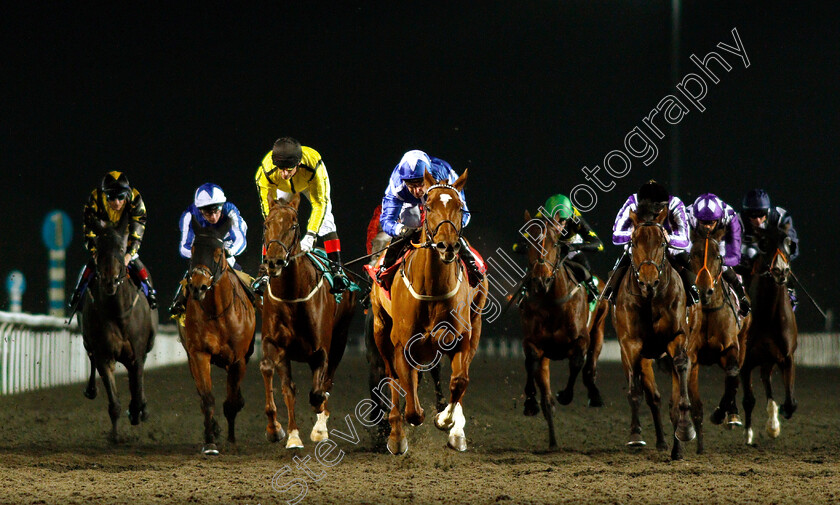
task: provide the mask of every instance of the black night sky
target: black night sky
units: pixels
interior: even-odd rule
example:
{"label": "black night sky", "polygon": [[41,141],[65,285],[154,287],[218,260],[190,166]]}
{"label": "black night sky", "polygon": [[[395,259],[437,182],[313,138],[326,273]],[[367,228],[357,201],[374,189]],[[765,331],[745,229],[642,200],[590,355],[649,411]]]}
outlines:
{"label": "black night sky", "polygon": [[[162,8],[117,6],[113,3],[41,2],[4,9],[0,29],[3,44],[0,225],[2,277],[17,267],[28,277],[24,311],[46,311],[47,251],[40,238],[40,224],[49,209],[64,209],[74,218],[75,236],[68,252],[68,285],[87,257],[80,239],[81,211],[90,191],[108,170],[123,170],[147,202],[149,221],[140,254],[155,278],[165,308],[187,263],[179,257],[177,220],[199,183],[219,183],[249,223],[249,246],[240,262],[253,274],[259,261],[261,221],[253,178],[259,162],[278,136],[292,136],[322,153],[331,180],[333,204],[346,261],[364,254],[365,227],[385,188],[391,170],[406,150],[420,149],[447,160],[459,171],[471,168],[466,191],[473,218],[466,235],[486,257],[509,246],[526,208],[534,210],[548,196],[585,182],[581,167],[600,165],[608,152],[623,148],[624,138],[688,72],[699,72],[689,59],[716,50],[733,66],[707,92],[702,113],[692,107],[679,126],[680,196],[688,205],[697,195],[711,190],[738,208],[744,191],[764,186],[776,204],[791,210],[803,250],[793,269],[824,308],[838,308],[835,270],[840,246],[836,225],[840,187],[833,164],[840,158],[838,99],[840,68],[836,3],[826,2],[769,7],[755,1],[736,8],[729,2],[683,2],[678,71],[671,66],[671,1],[459,3],[280,2],[244,8],[233,2]],[[651,176],[671,183],[671,129],[657,144],[659,156],[649,167],[634,158],[632,167],[585,217],[607,242],[614,217],[624,199]],[[821,330],[824,321],[804,298],[797,313],[801,330]],[[732,29],[736,27],[751,63],[747,69],[738,57],[715,48],[720,41],[733,46]],[[592,261],[602,274],[612,265],[620,249],[612,246]]]}

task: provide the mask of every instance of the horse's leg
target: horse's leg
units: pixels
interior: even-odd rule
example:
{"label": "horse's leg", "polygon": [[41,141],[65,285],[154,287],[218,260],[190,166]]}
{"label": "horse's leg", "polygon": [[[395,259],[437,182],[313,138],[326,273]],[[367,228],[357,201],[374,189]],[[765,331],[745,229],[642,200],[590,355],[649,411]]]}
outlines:
{"label": "horse's leg", "polygon": [[764,386],[767,399],[766,411],[768,416],[765,427],[767,433],[770,438],[778,438],[781,428],[778,416],[779,410],[778,405],[773,398],[771,379],[772,370],[775,363],[769,362],[762,364],[760,371],[762,382]]}
{"label": "horse's leg", "polygon": [[658,450],[667,450],[668,446],[665,440],[663,427],[661,417],[661,397],[657,387],[653,370],[653,360],[643,359],[641,365],[641,383],[644,389],[646,400],[651,412],[654,424],[656,439],[656,446]]}
{"label": "horse's leg", "polygon": [[311,405],[316,413],[316,421],[310,434],[310,440],[314,442],[319,442],[328,438],[328,434],[327,421],[329,416],[329,412],[326,407],[332,382],[331,372],[327,352],[323,349],[320,350],[314,354],[310,364],[313,374],[313,385],[309,399]]}
{"label": "horse's leg", "polygon": [[437,412],[441,412],[445,409],[446,405],[443,394],[442,390],[441,377],[441,364],[440,362],[432,368],[430,372],[434,386],[435,392],[436,404],[436,408]]}
{"label": "horse's leg", "polygon": [[444,411],[436,416],[435,424],[440,430],[449,429],[448,447],[459,451],[465,451],[467,447],[465,434],[463,429],[466,423],[461,403],[469,382],[468,370],[469,366],[468,350],[469,338],[462,335],[462,339],[466,339],[466,343],[462,345],[459,351],[455,352],[451,360],[452,374],[450,380],[450,402]]}
{"label": "horse's leg", "polygon": [[374,439],[374,443],[378,445],[384,442],[387,435],[387,410],[386,403],[383,397],[375,393],[381,381],[387,376],[385,370],[385,364],[376,346],[374,335],[374,320],[373,311],[371,307],[368,311],[365,321],[365,333],[366,355],[369,367],[369,371],[368,378],[369,382],[370,398],[376,407],[372,409],[369,415],[369,421],[379,420],[379,423],[375,430]]}
{"label": "horse's leg", "polygon": [[782,365],[781,365],[785,387],[785,401],[781,409],[781,412],[785,419],[790,419],[797,408],[797,402],[794,397],[795,367],[793,356],[788,355],[785,359]]}
{"label": "horse's leg", "polygon": [[391,428],[387,442],[387,447],[390,453],[394,455],[401,455],[408,451],[408,444],[406,435],[403,426],[403,418],[400,412],[400,404],[401,396],[398,388],[402,388],[404,395],[406,390],[400,386],[398,381],[393,380],[395,376],[394,370],[389,362],[386,360],[386,370],[389,377],[393,379],[389,381],[389,385],[391,392],[391,407],[388,419]]}
{"label": "horse's leg", "polygon": [[538,371],[536,377],[540,391],[541,397],[540,405],[544,416],[547,422],[549,433],[549,449],[557,449],[557,443],[554,423],[553,422],[553,412],[554,408],[552,404],[552,398],[550,386],[550,360],[543,356],[540,361]]}
{"label": "horse's leg", "polygon": [[737,392],[740,381],[739,377],[740,371],[738,364],[738,349],[734,347],[730,347],[720,361],[725,373],[725,390],[719,405],[713,413],[710,419],[715,424],[720,424],[726,419],[726,428],[730,429],[735,426],[740,426],[742,423],[738,414],[738,410],[736,400]]}
{"label": "horse's leg", "polygon": [[525,358],[526,377],[524,411],[524,416],[534,416],[539,412],[540,408],[536,398],[536,386],[535,379],[539,373],[540,363],[540,353],[532,343],[528,342],[523,342]]}
{"label": "horse's leg", "polygon": [[278,349],[278,353],[277,372],[281,381],[281,390],[285,404],[287,408],[288,420],[288,434],[286,446],[287,449],[302,449],[303,445],[296,422],[295,415],[295,403],[296,387],[292,379],[291,372],[291,364],[285,349]]}
{"label": "horse's leg", "polygon": [[628,356],[626,351],[622,348],[622,363],[627,384],[627,397],[631,410],[631,418],[630,435],[626,445],[629,447],[642,447],[646,445],[641,434],[641,426],[639,416],[642,395],[641,374],[641,369],[638,355],[634,356]]}
{"label": "horse's leg", "polygon": [[114,377],[114,368],[115,362],[105,363],[97,362],[97,369],[103,382],[109,404],[108,410],[112,425],[112,429],[110,435],[111,442],[115,443],[118,441],[117,430],[117,421],[120,415],[121,407],[117,393],[117,389]]}
{"label": "horse's leg", "polygon": [[235,420],[238,413],[244,406],[245,402],[241,392],[241,383],[245,375],[246,365],[244,358],[233,363],[228,367],[227,374],[227,396],[223,406],[224,414],[227,420],[228,428],[228,442],[232,444],[236,442],[235,437]]}
{"label": "horse's leg", "polygon": [[218,455],[218,450],[215,443],[216,438],[220,432],[220,428],[214,417],[215,405],[215,401],[212,390],[210,354],[201,352],[203,353],[195,353],[190,356],[189,365],[201,402],[201,410],[204,416],[204,445],[202,449],[203,454],[208,455]]}
{"label": "horse's leg", "polygon": [[585,347],[589,340],[579,336],[575,342],[575,346],[569,359],[569,374],[566,388],[557,394],[557,400],[562,405],[567,405],[571,403],[573,399],[574,389],[574,385],[578,375],[583,367],[584,363]]}
{"label": "horse's leg", "polygon": [[699,363],[694,362],[691,366],[688,381],[689,397],[691,404],[691,415],[697,436],[697,454],[702,454],[704,451],[703,434],[703,406],[699,391],[699,371],[700,367]]}
{"label": "horse's leg", "polygon": [[756,401],[754,394],[751,378],[751,374],[753,366],[750,360],[745,359],[743,366],[742,365],[740,375],[744,391],[742,403],[744,410],[745,444],[750,445],[755,445],[754,439],[754,435],[752,427],[752,414]]}
{"label": "horse's leg", "polygon": [[[583,370],[583,382],[587,390],[588,402],[588,406],[593,407],[603,407],[603,401],[599,390],[596,384],[597,372],[597,363],[602,349],[604,336],[604,322],[606,315],[606,311],[598,310],[595,316],[596,320],[590,332],[590,340],[586,355],[586,360]],[[602,311],[604,315],[600,315]]]}
{"label": "horse's leg", "polygon": [[263,357],[260,362],[260,369],[264,379],[265,395],[265,411],[268,421],[266,432],[266,437],[269,442],[276,442],[285,437],[285,433],[276,416],[277,412],[274,396],[273,387],[273,377],[278,361],[279,350],[271,341],[263,340]]}
{"label": "horse's leg", "polygon": [[690,413],[691,405],[688,394],[688,379],[691,360],[685,347],[685,337],[679,337],[670,344],[670,353],[673,358],[671,408],[671,419],[674,426],[674,434],[675,440],[671,458],[675,460],[684,458],[683,448],[681,442],[688,442],[694,439],[696,435]]}
{"label": "horse's leg", "polygon": [[90,374],[87,386],[84,392],[84,396],[89,399],[95,399],[97,395],[96,378],[96,366],[94,357],[93,353],[88,353],[89,358],[91,367],[90,370]]}
{"label": "horse's leg", "polygon": [[137,425],[141,420],[145,421],[147,418],[146,405],[146,401],[144,393],[144,364],[142,359],[138,359],[136,364],[127,367],[131,397],[129,408],[129,418],[132,425]]}

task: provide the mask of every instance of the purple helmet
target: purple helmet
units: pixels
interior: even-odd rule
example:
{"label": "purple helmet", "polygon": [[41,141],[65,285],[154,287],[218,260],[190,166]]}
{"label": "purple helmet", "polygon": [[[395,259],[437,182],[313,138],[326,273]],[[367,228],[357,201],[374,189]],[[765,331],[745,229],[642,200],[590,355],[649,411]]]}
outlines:
{"label": "purple helmet", "polygon": [[697,220],[706,221],[716,221],[722,219],[724,216],[724,204],[717,196],[711,193],[707,193],[699,196],[695,201],[692,207],[692,213]]}

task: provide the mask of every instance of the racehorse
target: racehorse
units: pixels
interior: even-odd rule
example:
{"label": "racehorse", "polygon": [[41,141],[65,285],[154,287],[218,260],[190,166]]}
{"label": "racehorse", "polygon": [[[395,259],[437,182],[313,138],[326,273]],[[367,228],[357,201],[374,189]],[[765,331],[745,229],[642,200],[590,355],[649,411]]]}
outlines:
{"label": "racehorse", "polygon": [[312,388],[309,394],[309,402],[318,416],[309,438],[316,443],[328,438],[327,422],[329,415],[327,403],[333,383],[333,377],[345,351],[349,327],[356,303],[356,292],[347,290],[341,293],[340,302],[330,291],[325,275],[305,253],[301,253],[299,245],[301,234],[298,219],[299,194],[295,194],[290,202],[272,201],[264,227],[264,243],[269,280],[263,302],[262,323],[262,345],[263,357],[260,363],[265,385],[267,425],[266,438],[274,443],[284,437],[283,428],[277,420],[273,389],[273,375],[276,370],[280,377],[282,394],[288,411],[288,428],[287,449],[303,448],[294,414],[296,388],[291,376],[291,361],[306,362],[312,371]]}
{"label": "racehorse", "polygon": [[634,228],[630,243],[632,275],[625,275],[618,289],[613,312],[613,324],[616,330],[621,351],[623,369],[629,386],[628,397],[631,408],[631,433],[627,445],[631,447],[644,446],[639,419],[639,408],[643,391],[652,414],[656,433],[656,445],[659,450],[667,450],[660,415],[660,395],[656,386],[652,365],[654,359],[670,356],[672,370],[671,419],[674,429],[674,443],[671,456],[675,460],[684,458],[683,442],[691,441],[696,435],[689,412],[691,406],[688,396],[688,374],[690,363],[687,351],[688,325],[685,303],[686,295],[678,273],[667,258],[667,234],[663,225],[669,210],[645,203],[640,204],[636,212],[630,213]]}
{"label": "racehorse", "polygon": [[[528,250],[529,276],[525,283],[527,293],[519,306],[523,329],[523,345],[527,377],[526,381],[524,415],[535,416],[541,407],[549,429],[549,448],[556,448],[557,444],[553,419],[553,400],[551,395],[549,361],[568,358],[570,371],[566,388],[557,394],[557,399],[562,406],[571,403],[576,376],[583,368],[583,381],[588,391],[589,405],[595,407],[604,405],[600,393],[595,383],[597,361],[603,345],[604,326],[609,307],[608,300],[600,300],[594,312],[590,312],[586,289],[580,279],[575,279],[571,270],[566,264],[568,252],[554,221],[543,219],[528,228],[530,238]],[[540,408],[537,404],[535,382],[539,386],[541,397]],[[530,214],[527,210],[524,217],[527,224],[532,222]]]}
{"label": "racehorse", "polygon": [[235,443],[235,420],[237,413],[245,406],[240,387],[245,374],[247,361],[253,352],[256,326],[255,308],[226,258],[223,239],[230,229],[231,221],[218,229],[204,228],[193,217],[193,227],[195,234],[187,279],[184,288],[188,298],[183,324],[177,324],[182,343],[188,355],[189,368],[201,400],[201,410],[204,416],[204,445],[201,452],[206,455],[218,455],[218,450],[215,442],[221,431],[214,416],[215,400],[212,391],[211,364],[225,368],[227,373],[227,397],[222,407],[228,423],[228,442]]}
{"label": "racehorse", "polygon": [[790,240],[783,229],[772,228],[764,231],[759,243],[760,252],[754,262],[750,285],[750,292],[753,303],[753,323],[747,336],[746,351],[741,370],[741,379],[744,385],[745,436],[747,445],[755,445],[752,427],[752,412],[756,401],[753,393],[751,377],[752,369],[758,366],[767,397],[767,419],[766,430],[771,439],[779,436],[781,427],[778,417],[779,408],[773,397],[770,377],[775,365],[782,370],[785,387],[785,401],[781,408],[781,414],[789,420],[798,406],[794,396],[794,382],[795,376],[794,355],[797,345],[798,329],[787,287],[790,274]]}
{"label": "racehorse", "polygon": [[153,346],[158,321],[157,310],[150,309],[146,298],[139,287],[127,280],[128,272],[125,260],[128,235],[129,213],[124,211],[119,221],[115,227],[101,220],[93,224],[96,240],[95,258],[96,266],[96,277],[87,292],[87,299],[82,311],[81,324],[84,346],[88,353],[91,365],[91,373],[84,395],[91,400],[96,397],[95,369],[99,371],[108,399],[109,405],[108,409],[112,424],[110,439],[117,443],[117,423],[121,410],[114,375],[115,361],[122,363],[128,371],[131,400],[128,413],[131,424],[136,425],[148,418],[144,388],[144,364],[146,356]]}
{"label": "racehorse", "polygon": [[691,232],[692,245],[690,253],[691,270],[696,273],[695,284],[700,295],[700,311],[696,313],[692,323],[688,354],[691,361],[689,388],[693,420],[697,434],[697,454],[703,453],[703,407],[699,392],[699,365],[709,366],[718,363],[725,371],[724,394],[710,418],[713,424],[722,424],[725,420],[727,428],[742,425],[736,402],[736,398],[746,336],[751,323],[751,314],[739,322],[737,310],[727,284],[721,280],[724,266],[720,245],[726,229],[722,227],[712,232],[701,226]]}
{"label": "racehorse", "polygon": [[435,427],[448,431],[448,446],[459,451],[467,450],[462,402],[469,382],[469,366],[476,352],[480,337],[481,325],[480,315],[486,301],[487,291],[486,277],[473,291],[465,280],[465,270],[458,258],[462,228],[462,203],[459,195],[467,180],[467,169],[453,184],[437,181],[426,171],[424,178],[424,206],[426,213],[422,226],[420,242],[400,267],[392,284],[390,299],[380,286],[374,285],[371,292],[375,340],[384,361],[391,387],[390,432],[386,446],[392,454],[403,454],[409,449],[400,408],[400,395],[406,395],[404,420],[417,427],[426,419],[417,394],[418,372],[430,369],[445,355],[451,359],[450,395],[447,407],[435,416]]}

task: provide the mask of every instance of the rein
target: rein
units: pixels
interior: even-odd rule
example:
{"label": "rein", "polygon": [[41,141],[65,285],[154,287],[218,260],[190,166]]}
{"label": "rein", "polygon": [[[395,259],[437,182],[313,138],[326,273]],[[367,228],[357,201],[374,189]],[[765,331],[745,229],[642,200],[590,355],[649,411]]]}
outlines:
{"label": "rein", "polygon": [[718,281],[722,275],[723,269],[722,267],[718,275],[715,278],[708,267],[708,250],[710,238],[708,236],[705,238],[704,255],[703,266],[698,272],[695,281],[696,284],[699,280],[701,274],[705,271],[713,281],[713,287],[717,287]]}
{"label": "rein", "polygon": [[[432,232],[430,228],[428,219],[423,219],[423,226],[426,233],[426,239],[425,243],[418,244],[412,243],[411,245],[417,248],[433,248],[433,238],[444,224],[449,224],[456,230],[458,239],[459,241],[462,237],[463,226],[456,225],[453,221],[446,219],[439,222]],[[430,186],[423,198],[423,203],[424,207],[429,194],[432,190],[439,189],[450,189],[456,192],[456,197],[460,201],[457,190],[452,185],[441,183]]]}
{"label": "rein", "polygon": [[[658,278],[661,277],[664,269],[667,256],[667,243],[665,240],[665,232],[664,228],[661,224],[654,222],[645,222],[638,226],[637,230],[641,228],[641,227],[652,226],[656,227],[662,235],[663,240],[661,244],[663,251],[661,260],[658,264],[651,259],[645,259],[641,264],[637,266],[631,254],[631,267],[638,283],[640,274],[640,269],[644,266],[649,264],[654,266],[657,268]],[[630,244],[630,248],[633,249],[633,240],[631,237]]]}

